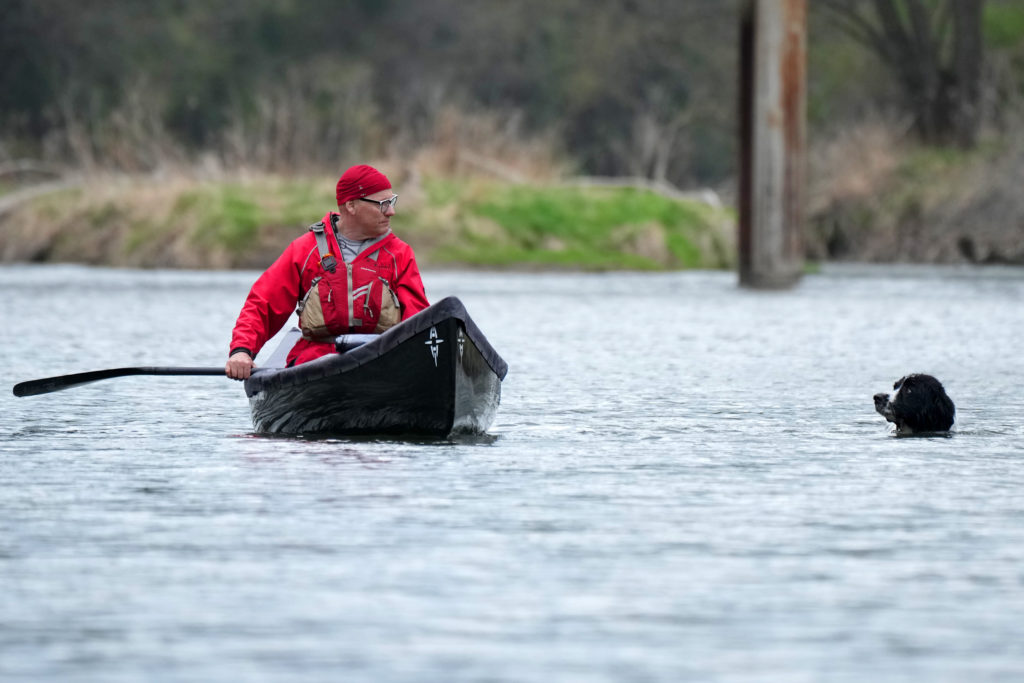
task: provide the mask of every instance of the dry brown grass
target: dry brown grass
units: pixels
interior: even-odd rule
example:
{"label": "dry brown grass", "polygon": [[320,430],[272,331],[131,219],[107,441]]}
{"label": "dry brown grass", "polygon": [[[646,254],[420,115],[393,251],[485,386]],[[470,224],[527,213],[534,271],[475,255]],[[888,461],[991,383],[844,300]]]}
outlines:
{"label": "dry brown grass", "polygon": [[871,118],[855,125],[845,127],[810,143],[808,157],[808,209],[812,214],[820,211],[831,202],[865,198],[877,194],[879,189],[889,182],[890,174],[897,169],[907,137],[908,127],[905,122],[875,118]]}
{"label": "dry brown grass", "polygon": [[809,158],[807,251],[812,258],[873,261],[1011,263],[1024,263],[1024,193],[1020,192],[1024,161],[1024,138],[1019,133],[990,131],[975,151],[925,147],[907,138],[905,126],[896,121],[874,118],[812,141]]}
{"label": "dry brown grass", "polygon": [[521,117],[517,114],[503,114],[491,112],[471,113],[447,106],[437,117],[431,138],[411,159],[412,175],[469,178],[478,177],[512,183],[542,183],[565,177],[569,173],[570,165],[560,151],[554,134],[530,135],[523,131]]}

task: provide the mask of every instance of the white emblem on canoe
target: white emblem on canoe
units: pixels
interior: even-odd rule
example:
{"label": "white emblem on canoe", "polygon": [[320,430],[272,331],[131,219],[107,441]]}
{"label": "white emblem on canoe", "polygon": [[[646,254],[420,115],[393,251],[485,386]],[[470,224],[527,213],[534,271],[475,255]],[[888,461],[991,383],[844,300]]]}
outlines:
{"label": "white emblem on canoe", "polygon": [[431,327],[429,334],[429,339],[424,343],[430,346],[430,350],[436,367],[438,366],[438,361],[439,345],[445,341],[442,339],[438,338],[436,327]]}
{"label": "white emblem on canoe", "polygon": [[462,359],[464,348],[464,344],[465,340],[463,330],[459,326],[457,334],[457,341],[460,361]]}

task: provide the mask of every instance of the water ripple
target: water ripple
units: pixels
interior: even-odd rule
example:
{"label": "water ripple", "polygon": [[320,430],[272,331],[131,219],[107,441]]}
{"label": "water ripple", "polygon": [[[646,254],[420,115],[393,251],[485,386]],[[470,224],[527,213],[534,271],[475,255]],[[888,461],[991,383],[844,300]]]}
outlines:
{"label": "water ripple", "polygon": [[[253,435],[240,385],[216,378],[125,378],[40,397],[0,400],[0,679],[29,681],[330,680],[414,681],[685,680],[1014,680],[1024,677],[1024,422],[1024,368],[1019,361],[1024,274],[1014,270],[844,268],[809,277],[794,292],[761,294],[738,290],[733,274],[436,274],[426,280],[431,297],[458,295],[511,367],[491,435],[440,440],[271,438]],[[0,316],[38,324],[0,326],[0,352],[9,384],[38,376],[126,365],[221,364],[233,319],[255,273],[192,273],[18,266],[0,268]],[[958,425],[949,438],[893,438],[870,398],[910,370],[938,375],[958,405]],[[609,330],[609,314],[624,309],[661,313],[651,329]],[[78,329],[72,344],[53,344],[51,329]],[[879,307],[878,291],[900,304],[903,318]]]}

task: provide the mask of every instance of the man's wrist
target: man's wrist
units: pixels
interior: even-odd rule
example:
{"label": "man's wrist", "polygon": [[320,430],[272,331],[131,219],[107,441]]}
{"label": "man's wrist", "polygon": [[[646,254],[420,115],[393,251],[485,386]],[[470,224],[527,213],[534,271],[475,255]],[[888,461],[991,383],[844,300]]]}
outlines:
{"label": "man's wrist", "polygon": [[242,347],[237,347],[232,349],[229,353],[229,358],[237,353],[242,352],[246,353],[251,359],[254,357],[253,353],[248,348]]}

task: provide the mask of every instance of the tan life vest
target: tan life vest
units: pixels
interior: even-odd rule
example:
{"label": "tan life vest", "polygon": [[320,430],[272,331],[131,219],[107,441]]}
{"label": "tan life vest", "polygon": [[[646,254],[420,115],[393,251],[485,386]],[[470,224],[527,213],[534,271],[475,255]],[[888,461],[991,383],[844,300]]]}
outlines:
{"label": "tan life vest", "polygon": [[402,320],[401,306],[390,284],[395,276],[391,262],[387,259],[380,259],[381,247],[391,239],[390,235],[377,244],[375,249],[366,254],[361,254],[351,263],[339,262],[330,249],[324,221],[309,226],[316,238],[320,259],[320,274],[314,277],[309,288],[297,306],[299,325],[305,339],[316,341],[330,341],[340,335],[352,333],[382,333]]}

